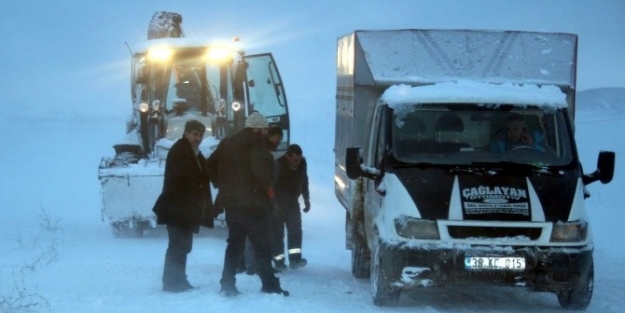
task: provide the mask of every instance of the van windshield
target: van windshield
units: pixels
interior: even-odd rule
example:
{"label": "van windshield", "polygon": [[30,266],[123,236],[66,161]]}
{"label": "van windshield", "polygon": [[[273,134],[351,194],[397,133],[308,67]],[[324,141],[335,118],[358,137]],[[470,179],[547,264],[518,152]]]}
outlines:
{"label": "van windshield", "polygon": [[492,163],[507,162],[525,164],[536,166],[560,166],[570,164],[574,158],[571,141],[572,136],[569,132],[563,111],[510,105],[490,104],[420,104],[394,110],[392,121],[392,151],[396,160],[405,163],[423,163],[461,165],[469,165],[477,163]]}

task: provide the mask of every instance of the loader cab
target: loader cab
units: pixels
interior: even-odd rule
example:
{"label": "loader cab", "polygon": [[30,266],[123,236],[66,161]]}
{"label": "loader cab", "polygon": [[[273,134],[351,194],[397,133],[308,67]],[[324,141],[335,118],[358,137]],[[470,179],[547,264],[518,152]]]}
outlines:
{"label": "loader cab", "polygon": [[257,111],[266,116],[270,125],[279,125],[283,130],[285,135],[279,149],[285,150],[288,145],[290,137],[287,101],[279,72],[271,54],[245,55],[243,51],[234,49],[230,46],[202,45],[191,43],[182,38],[168,38],[152,45],[147,49],[133,55],[131,75],[131,95],[137,123],[137,129],[145,154],[155,150],[155,142],[162,138],[173,140],[181,138],[186,120],[194,118],[208,126],[204,137],[214,136],[218,140],[236,133],[244,127],[246,117],[253,111]]}

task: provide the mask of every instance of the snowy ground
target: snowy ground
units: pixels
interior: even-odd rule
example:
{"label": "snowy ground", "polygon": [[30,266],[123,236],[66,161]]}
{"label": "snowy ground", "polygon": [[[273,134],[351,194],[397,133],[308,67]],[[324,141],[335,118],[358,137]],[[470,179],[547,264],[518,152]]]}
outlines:
{"label": "snowy ground", "polygon": [[[333,194],[333,139],[336,38],[357,29],[439,28],[545,30],[579,34],[578,88],[623,87],[623,3],[616,1],[596,1],[590,6],[585,0],[447,1],[418,1],[414,0],[268,1],[244,0],[204,4],[197,1],[2,1],[4,42],[0,55],[0,65],[5,76],[0,87],[2,148],[0,152],[0,313],[11,307],[23,307],[35,312],[229,312],[353,312],[495,312],[560,311],[554,294],[533,294],[520,289],[477,288],[448,290],[430,289],[402,295],[399,308],[383,309],[371,305],[368,281],[351,277],[349,252],[344,249],[344,211]],[[129,62],[126,44],[145,39],[147,22],[157,9],[183,13],[185,33],[191,37],[240,37],[252,53],[273,52],[287,87],[293,125],[293,141],[301,144],[310,163],[312,211],[304,216],[304,253],[310,264],[302,270],[282,274],[283,287],[291,292],[290,298],[261,294],[258,278],[242,275],[238,281],[242,296],[230,300],[217,295],[225,245],[225,229],[204,230],[196,237],[188,266],[189,279],[199,289],[185,294],[162,294],[160,281],[167,236],[158,230],[140,239],[114,239],[107,225],[101,221],[97,167],[101,157],[113,155],[112,144],[124,135],[126,113],[130,113],[128,82]],[[625,112],[579,112],[577,128],[579,149],[586,172],[594,169],[599,149],[617,151],[616,179],[609,185],[592,184],[587,207],[595,231],[596,290],[588,312],[625,312],[625,250],[623,177],[625,147],[618,136],[625,133]]]}
{"label": "snowy ground", "polygon": [[[243,294],[233,299],[219,296],[219,281],[225,247],[226,228],[204,229],[196,236],[188,264],[189,280],[199,289],[183,294],[162,294],[160,279],[167,240],[163,230],[152,231],[140,239],[114,239],[106,223],[101,222],[97,165],[101,156],[113,154],[110,144],[122,135],[124,128],[123,121],[88,122],[77,120],[73,127],[53,121],[27,120],[2,124],[0,130],[8,135],[4,141],[5,153],[0,154],[0,195],[3,217],[0,221],[0,311],[7,309],[9,302],[20,299],[22,305],[38,303],[33,312],[188,312],[227,311],[250,312],[380,312],[392,310],[398,312],[494,312],[561,311],[554,294],[528,292],[522,289],[482,287],[478,288],[424,289],[402,295],[398,309],[378,308],[370,302],[369,281],[352,278],[350,270],[350,254],[344,247],[344,210],[333,195],[333,99],[316,99],[326,110],[304,111],[293,117],[295,141],[302,145],[309,161],[312,211],[304,216],[304,254],[310,265],[298,271],[288,271],[281,276],[282,286],[292,294],[289,298],[259,293],[260,283],[256,276],[240,275],[238,285]],[[611,121],[597,121],[595,112],[584,111],[578,115],[577,135],[579,148],[586,171],[594,170],[598,151],[611,149],[617,151],[617,169],[614,181],[608,185],[590,185],[593,196],[586,201],[593,224],[596,246],[595,254],[596,270],[595,293],[588,312],[622,312],[625,308],[625,292],[622,287],[625,276],[624,234],[621,230],[625,215],[622,205],[624,180],[620,174],[624,164],[625,147],[614,139],[613,133],[624,134],[625,117],[603,112]]]}

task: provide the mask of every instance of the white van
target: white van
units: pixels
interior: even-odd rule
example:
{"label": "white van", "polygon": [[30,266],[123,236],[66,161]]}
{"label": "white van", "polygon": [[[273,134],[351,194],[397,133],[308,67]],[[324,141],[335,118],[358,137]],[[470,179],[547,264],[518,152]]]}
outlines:
{"label": "white van", "polygon": [[336,195],[347,211],[346,225],[348,246],[352,251],[352,272],[355,277],[370,277],[374,304],[391,305],[398,301],[401,291],[418,287],[481,283],[514,286],[555,293],[561,306],[568,309],[583,309],[590,303],[593,285],[593,245],[591,229],[584,207],[585,185],[598,180],[607,184],[613,177],[615,153],[600,151],[597,171],[587,175],[583,174],[574,139],[575,68],[577,37],[571,34],[442,30],[399,30],[395,31],[358,31],[339,39],[336,139]]}

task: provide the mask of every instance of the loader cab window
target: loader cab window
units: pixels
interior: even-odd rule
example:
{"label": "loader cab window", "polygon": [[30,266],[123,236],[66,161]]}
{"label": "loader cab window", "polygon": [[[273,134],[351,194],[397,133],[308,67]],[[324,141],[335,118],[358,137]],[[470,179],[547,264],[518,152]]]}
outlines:
{"label": "loader cab window", "polygon": [[170,111],[174,109],[173,105],[176,99],[183,99],[186,103],[186,110],[200,112],[204,110],[212,113],[214,105],[208,105],[214,102],[212,91],[207,88],[208,81],[207,76],[208,71],[205,63],[200,59],[185,59],[175,60],[172,64],[168,82],[167,94],[166,101],[167,105],[166,109]]}
{"label": "loader cab window", "polygon": [[[392,130],[393,154],[397,160],[407,163],[426,163],[460,165],[467,164],[497,162],[517,163],[540,166],[561,166],[570,164],[574,157],[570,133],[565,117],[566,112],[539,108],[497,104],[422,104],[414,105],[407,109],[395,110],[393,115]],[[510,138],[515,131],[524,139]]]}
{"label": "loader cab window", "polygon": [[172,77],[170,85],[176,90],[172,95],[179,99],[185,99],[189,109],[201,110],[201,90],[202,88],[200,68],[197,66],[187,65],[185,66],[174,66],[172,73]]}
{"label": "loader cab window", "polygon": [[235,100],[233,96],[232,72],[230,64],[208,63],[206,67],[208,81],[207,86],[209,97],[209,112],[216,114],[219,118],[221,123],[225,124],[223,127],[224,134],[232,134],[235,130],[234,122],[235,118],[235,113],[232,104]]}

